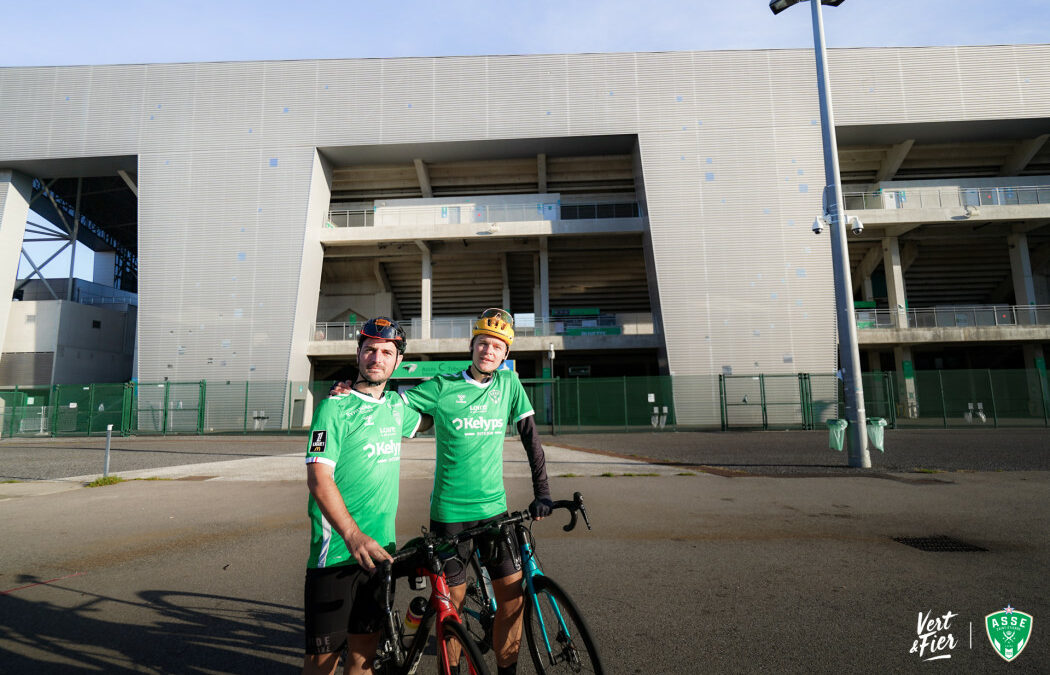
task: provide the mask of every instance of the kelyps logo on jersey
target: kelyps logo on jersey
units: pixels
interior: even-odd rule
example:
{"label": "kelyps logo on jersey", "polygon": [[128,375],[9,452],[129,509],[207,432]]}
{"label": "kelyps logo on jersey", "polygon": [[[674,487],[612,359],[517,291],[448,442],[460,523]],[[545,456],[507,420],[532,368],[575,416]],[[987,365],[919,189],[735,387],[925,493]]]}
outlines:
{"label": "kelyps logo on jersey", "polygon": [[496,419],[474,418],[456,418],[451,421],[456,431],[465,430],[485,432],[491,433],[502,429],[507,422],[500,418]]}
{"label": "kelyps logo on jersey", "polygon": [[400,441],[386,441],[385,442],[371,443],[365,445],[363,449],[366,453],[366,458],[371,458],[377,456],[386,456],[388,459],[381,459],[380,462],[389,461],[389,459],[399,457],[400,453]]}
{"label": "kelyps logo on jersey", "polygon": [[309,452],[322,453],[325,451],[327,434],[325,430],[317,430],[312,432],[312,434]]}

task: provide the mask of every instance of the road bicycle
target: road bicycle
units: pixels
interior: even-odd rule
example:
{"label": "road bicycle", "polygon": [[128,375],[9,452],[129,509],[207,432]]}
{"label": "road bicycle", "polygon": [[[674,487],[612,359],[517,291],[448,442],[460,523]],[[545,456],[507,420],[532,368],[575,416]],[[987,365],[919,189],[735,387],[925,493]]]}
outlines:
{"label": "road bicycle", "polygon": [[[506,549],[521,557],[524,589],[524,630],[532,660],[538,673],[603,673],[603,667],[591,633],[577,605],[560,585],[544,574],[536,558],[531,524],[525,523],[533,520],[527,510],[511,513],[506,518],[459,533],[460,538],[500,537],[507,544]],[[463,621],[473,639],[487,652],[492,646],[492,628],[496,607],[491,581],[478,546],[469,562],[466,596],[462,612]],[[591,529],[581,493],[575,492],[572,500],[554,501],[553,509],[568,509],[572,518],[562,529],[568,532],[577,526],[577,513],[582,515],[587,528]]]}
{"label": "road bicycle", "polygon": [[[386,616],[373,665],[375,672],[408,675],[416,673],[429,640],[431,628],[435,630],[438,673],[445,675],[489,675],[489,671],[483,661],[477,645],[467,632],[451,600],[444,568],[445,560],[459,542],[461,536],[439,537],[426,533],[412,540],[380,566]],[[428,579],[430,584],[431,593],[414,635],[406,635],[404,623],[392,604],[394,581],[401,576],[409,576],[412,590],[421,590]]]}

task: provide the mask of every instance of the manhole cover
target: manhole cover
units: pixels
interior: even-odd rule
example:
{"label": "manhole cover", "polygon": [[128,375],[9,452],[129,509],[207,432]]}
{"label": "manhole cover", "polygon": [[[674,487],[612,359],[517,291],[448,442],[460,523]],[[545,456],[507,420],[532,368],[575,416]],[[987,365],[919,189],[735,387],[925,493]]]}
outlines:
{"label": "manhole cover", "polygon": [[893,537],[894,541],[910,546],[923,551],[936,552],[985,552],[987,549],[974,545],[946,536],[931,536],[927,537]]}

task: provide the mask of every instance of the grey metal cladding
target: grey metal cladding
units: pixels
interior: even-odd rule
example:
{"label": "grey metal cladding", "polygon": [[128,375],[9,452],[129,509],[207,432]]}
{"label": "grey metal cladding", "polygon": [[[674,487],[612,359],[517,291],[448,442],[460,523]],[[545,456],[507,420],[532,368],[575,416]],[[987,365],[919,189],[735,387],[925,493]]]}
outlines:
{"label": "grey metal cladding", "polygon": [[[808,224],[820,209],[824,180],[812,50],[797,50],[469,57],[0,69],[0,161],[122,153],[140,155],[141,378],[166,376],[286,379],[299,283],[315,147],[637,133],[663,327],[670,368],[678,376],[676,400],[693,409],[717,400],[717,373],[833,372],[835,323],[828,237],[813,237]],[[948,120],[1016,119],[1050,115],[1050,45],[832,50],[829,59],[837,122],[841,126]]]}

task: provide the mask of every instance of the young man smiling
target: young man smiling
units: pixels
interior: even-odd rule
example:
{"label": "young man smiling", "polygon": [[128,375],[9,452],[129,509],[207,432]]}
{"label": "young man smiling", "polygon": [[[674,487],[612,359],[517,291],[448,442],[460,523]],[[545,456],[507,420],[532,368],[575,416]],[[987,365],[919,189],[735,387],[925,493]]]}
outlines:
{"label": "young man smiling", "polygon": [[[471,344],[471,366],[458,374],[437,376],[404,393],[409,406],[434,418],[437,453],[430,517],[432,533],[452,534],[507,514],[506,494],[503,479],[503,449],[506,423],[514,423],[531,466],[534,499],[528,510],[538,519],[550,514],[551,502],[544,455],[534,420],[534,410],[517,376],[509,370],[498,370],[508,356],[514,337],[513,317],[503,309],[488,309],[473,324]],[[520,645],[522,624],[522,573],[515,554],[503,549],[497,562],[489,566],[498,606],[492,635],[500,675],[515,672]],[[459,560],[452,560],[445,566],[453,601],[461,608],[465,594],[466,562],[473,553],[469,543],[459,550]]]}

